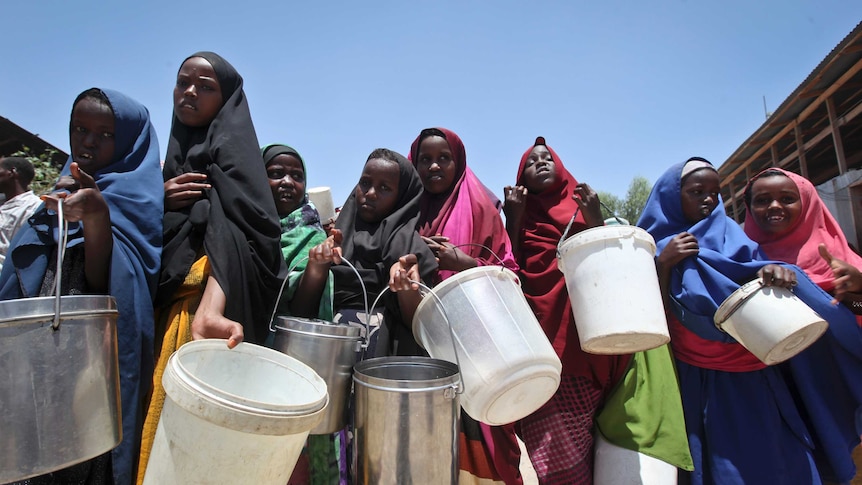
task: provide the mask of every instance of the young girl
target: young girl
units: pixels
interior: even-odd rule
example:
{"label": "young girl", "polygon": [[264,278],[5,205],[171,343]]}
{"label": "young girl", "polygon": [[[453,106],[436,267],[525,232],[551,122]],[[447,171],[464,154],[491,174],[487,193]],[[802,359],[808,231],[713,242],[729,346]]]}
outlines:
{"label": "young girl", "polygon": [[603,436],[613,444],[657,458],[678,467],[691,469],[691,459],[688,455],[672,361],[666,347],[629,355],[593,355],[581,350],[564,276],[557,268],[556,249],[573,215],[578,212],[567,237],[586,229],[603,225],[598,196],[588,185],[578,183],[542,136],[521,157],[516,186],[506,187],[506,224],[521,268],[520,275],[525,295],[563,364],[560,388],[547,404],[518,423],[519,430],[541,483],[567,483],[588,484],[593,482],[594,430],[597,423]]}
{"label": "young girl", "polygon": [[[758,278],[766,285],[793,287],[796,295],[830,322],[852,319],[852,314],[831,304],[831,298],[810,281],[799,268],[770,262],[756,244],[745,236],[740,227],[726,215],[719,194],[720,181],[717,171],[705,159],[693,158],[669,168],[655,184],[638,225],[646,229],[657,242],[657,268],[667,308],[672,347],[676,358],[688,435],[696,470],[687,477],[694,484],[728,483],[821,484],[820,474],[813,456],[813,440],[793,399],[796,392],[804,399],[820,399],[814,374],[786,376],[780,366],[767,367],[741,345],[714,326],[713,317],[719,305],[745,282]],[[804,352],[788,362],[804,357]]]}
{"label": "young girl", "polygon": [[161,383],[163,372],[171,353],[193,338],[229,338],[229,348],[245,339],[254,343],[263,343],[268,333],[268,324],[284,263],[279,246],[280,228],[275,206],[242,85],[242,78],[226,60],[211,52],[199,52],[186,59],[180,67],[174,91],[174,113],[164,169],[164,248],[156,305],[156,348],[158,352],[153,394],[146,421],[138,478],[142,482],[165,396]]}
{"label": "young girl", "polygon": [[[862,290],[862,258],[850,248],[840,227],[822,201],[810,181],[800,175],[777,168],[770,168],[753,177],[745,191],[746,215],[745,233],[760,246],[769,258],[797,265],[819,286],[830,293],[858,315]],[[842,325],[842,321],[831,321],[827,333],[800,356],[791,360],[787,366],[794,375],[812,373],[818,377],[811,382],[819,386],[819,400],[806,399],[798,404],[806,410],[806,420],[815,440],[815,458],[822,476],[832,481],[849,482],[854,476],[855,469],[849,450],[858,445],[860,431],[854,421],[857,413],[862,413],[862,329],[857,325]]]}
{"label": "young girl", "polygon": [[[392,271],[405,270],[413,262],[417,266],[410,271],[427,284],[434,281],[437,269],[436,259],[416,231],[422,185],[415,170],[408,160],[398,153],[385,149],[376,149],[369,155],[358,184],[343,206],[332,234],[324,242],[309,251],[309,261],[291,305],[294,315],[314,316],[330,269],[335,276],[334,310],[347,321],[358,321],[357,312],[364,312],[364,298],[358,278],[348,266],[336,264],[345,258],[357,268],[368,293],[369,303],[389,285]],[[397,294],[387,293],[384,297],[383,324],[375,334],[368,355],[419,355],[422,351],[413,338],[411,326],[413,314],[421,298],[416,288],[399,284]]]}
{"label": "young girl", "polygon": [[142,407],[152,379],[153,313],[152,302],[156,284],[161,246],[163,195],[157,138],[146,107],[118,92],[94,88],[80,93],[73,105],[70,126],[70,155],[57,186],[61,191],[45,197],[45,204],[15,236],[0,278],[0,300],[50,295],[54,284],[57,244],[54,238],[58,225],[55,209],[62,199],[65,218],[69,221],[68,240],[63,266],[62,294],[110,294],[116,299],[119,315],[117,324],[122,416],[122,442],[111,453],[61,471],[28,480],[31,484],[70,483],[100,484],[104,483],[131,484],[141,437]]}
{"label": "young girl", "polygon": [[[500,213],[501,202],[479,180],[467,165],[465,147],[459,136],[446,128],[429,128],[421,131],[411,146],[411,159],[420,177],[424,189],[420,198],[420,210],[417,230],[437,257],[439,268],[439,279],[444,280],[460,271],[482,265],[502,265],[513,271],[518,270]],[[459,454],[460,480],[462,484],[496,481],[512,484],[521,483],[519,468],[518,445],[512,426],[494,427],[481,424],[462,411]]]}

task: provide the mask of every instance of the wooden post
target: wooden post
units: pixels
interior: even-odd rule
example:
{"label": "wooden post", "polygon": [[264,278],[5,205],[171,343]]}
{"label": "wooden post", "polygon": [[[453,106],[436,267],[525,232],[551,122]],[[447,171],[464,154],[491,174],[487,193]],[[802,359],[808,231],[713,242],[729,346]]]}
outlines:
{"label": "wooden post", "polygon": [[845,155],[843,147],[843,142],[840,133],[840,128],[837,121],[833,99],[831,96],[826,99],[826,103],[830,126],[832,135],[833,143],[840,174],[848,172]]}

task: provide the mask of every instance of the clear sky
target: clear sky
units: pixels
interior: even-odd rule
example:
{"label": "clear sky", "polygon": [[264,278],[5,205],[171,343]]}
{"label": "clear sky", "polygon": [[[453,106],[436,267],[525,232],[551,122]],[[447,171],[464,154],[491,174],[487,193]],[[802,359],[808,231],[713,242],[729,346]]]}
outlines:
{"label": "clear sky", "polygon": [[632,178],[640,174],[652,182],[670,165],[698,154],[720,165],[765,120],[763,98],[773,111],[862,18],[862,0],[719,0],[545,1],[526,0],[356,1],[114,1],[4,1],[0,65],[0,114],[64,150],[68,150],[68,117],[76,94],[92,86],[118,89],[149,107],[164,157],[170,127],[173,85],[181,60],[198,50],[217,51],[242,74],[260,144],[283,142],[294,146],[307,161],[309,186],[332,186],[336,205],[340,205],[355,185],[367,155],[379,146],[405,153],[422,128],[441,125],[458,133],[466,145],[468,164],[482,181],[502,198],[502,187],[514,182],[519,158],[538,135],[544,136],[576,178],[598,189],[623,197]]}

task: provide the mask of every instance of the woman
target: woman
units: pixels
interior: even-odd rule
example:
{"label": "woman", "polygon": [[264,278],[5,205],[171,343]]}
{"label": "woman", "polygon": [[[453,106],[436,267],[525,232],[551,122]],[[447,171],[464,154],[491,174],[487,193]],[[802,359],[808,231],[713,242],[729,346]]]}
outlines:
{"label": "woman", "polygon": [[[798,174],[771,167],[752,178],[745,190],[746,216],[745,233],[760,246],[769,258],[797,265],[821,288],[830,293],[858,315],[862,290],[862,258],[851,250],[841,229],[820,198],[811,182]],[[799,403],[806,411],[805,417],[816,443],[815,454],[821,474],[826,479],[842,482],[850,481],[856,472],[849,451],[859,444],[861,431],[855,424],[856,415],[862,416],[862,329],[857,325],[842,326],[842,321],[831,321],[827,334],[786,366],[795,375],[810,373],[819,376],[812,382],[819,385],[818,400],[808,399]]]}
{"label": "woman", "polygon": [[813,442],[793,397],[794,388],[806,398],[817,398],[810,392],[818,387],[797,377],[789,381],[778,366],[768,367],[714,324],[713,317],[719,305],[742,284],[757,278],[765,285],[793,287],[796,295],[829,321],[853,318],[849,313],[830,304],[831,298],[810,281],[798,268],[769,261],[754,242],[747,238],[737,224],[726,216],[719,194],[720,182],[717,171],[707,160],[695,157],[668,169],[655,184],[638,225],[646,229],[657,242],[657,269],[666,303],[673,350],[676,358],[688,435],[696,470],[686,478],[695,484],[728,483],[819,484],[822,480],[813,456]]}
{"label": "woman", "polygon": [[193,338],[227,338],[229,348],[244,340],[262,344],[268,334],[268,324],[284,264],[279,248],[280,226],[243,88],[242,78],[226,60],[212,52],[199,52],[186,59],[180,67],[174,91],[174,113],[164,169],[164,248],[157,296],[156,345],[158,352],[153,394],[147,417],[138,480],[142,481],[165,396],[160,382],[171,353]]}
{"label": "woman", "polygon": [[57,188],[63,190],[45,198],[46,203],[15,236],[0,278],[0,300],[51,295],[57,269],[55,255],[58,248],[53,236],[58,227],[55,212],[59,201],[63,200],[64,214],[69,224],[67,248],[63,266],[62,294],[110,294],[115,298],[119,314],[117,322],[122,420],[122,442],[111,453],[76,466],[26,481],[33,484],[65,483],[132,484],[141,435],[143,405],[152,379],[153,314],[152,303],[160,260],[163,200],[157,138],[146,107],[117,91],[92,88],[80,94],[74,101],[70,124],[70,157],[63,169]]}
{"label": "woman", "polygon": [[[674,395],[673,366],[665,348],[648,353],[614,356],[589,354],[582,351],[576,330],[574,317],[563,274],[557,269],[556,250],[560,240],[583,230],[604,224],[598,196],[587,184],[581,184],[567,171],[558,155],[546,143],[542,136],[521,156],[516,187],[506,187],[506,226],[518,259],[523,290],[542,327],[561,359],[563,367],[560,388],[551,400],[535,413],[519,422],[519,430],[541,483],[592,483],[594,442],[593,428],[597,418],[605,414],[603,433],[612,443],[639,451],[683,467],[690,467],[690,459],[675,441],[684,443],[684,438],[675,440],[682,425],[679,404],[672,399],[656,400],[650,405],[644,401],[650,394],[646,392],[634,393],[645,382],[655,395]],[[617,395],[612,409],[603,411],[604,404]],[[655,369],[646,373],[647,362],[652,362]]]}
{"label": "woman", "polygon": [[[466,151],[461,139],[453,132],[444,128],[423,129],[411,145],[410,158],[418,173],[423,185],[417,230],[436,257],[439,265],[438,277],[442,281],[462,270],[485,265],[502,265],[513,271],[518,270],[500,213],[500,201],[483,185],[466,164]],[[519,468],[519,450],[513,427],[493,427],[479,423],[462,411],[459,455],[460,483],[477,483],[482,480],[492,480],[509,483],[521,483]]]}

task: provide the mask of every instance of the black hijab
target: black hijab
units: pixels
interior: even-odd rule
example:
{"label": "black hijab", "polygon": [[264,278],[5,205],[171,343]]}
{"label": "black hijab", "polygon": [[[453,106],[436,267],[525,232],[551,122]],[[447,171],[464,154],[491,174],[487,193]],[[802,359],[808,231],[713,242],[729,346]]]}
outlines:
{"label": "black hijab", "polygon": [[163,173],[165,181],[187,172],[205,173],[211,189],[205,190],[205,197],[186,208],[165,212],[162,264],[156,306],[168,306],[195,260],[205,253],[208,257],[212,273],[228,297],[224,316],[243,324],[246,341],[261,343],[267,334],[267,323],[284,268],[279,246],[280,226],[243,87],[242,76],[224,59],[213,52],[198,52],[188,58],[201,57],[212,65],[221,88],[224,102],[214,120],[207,127],[195,128],[183,125],[174,114]]}
{"label": "black hijab", "polygon": [[[335,225],[343,234],[342,255],[357,268],[369,293],[369,305],[388,285],[389,269],[401,256],[412,253],[417,255],[421,278],[425,284],[433,285],[437,270],[436,258],[418,234],[416,227],[419,216],[419,203],[423,188],[421,181],[411,162],[397,152],[386,150],[375,150],[368,159],[380,158],[397,163],[399,168],[399,183],[397,200],[394,211],[378,223],[367,223],[357,216],[356,191],[352,192],[344,204]],[[364,307],[362,291],[355,274],[345,265],[332,266],[335,282],[334,309],[349,308],[360,309]],[[397,336],[409,330],[410,321],[395,325],[391,324],[401,322],[400,311],[394,294],[388,293],[381,301],[385,300],[387,325]]]}

